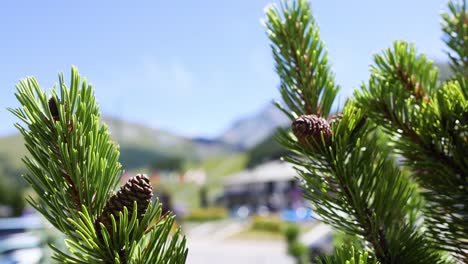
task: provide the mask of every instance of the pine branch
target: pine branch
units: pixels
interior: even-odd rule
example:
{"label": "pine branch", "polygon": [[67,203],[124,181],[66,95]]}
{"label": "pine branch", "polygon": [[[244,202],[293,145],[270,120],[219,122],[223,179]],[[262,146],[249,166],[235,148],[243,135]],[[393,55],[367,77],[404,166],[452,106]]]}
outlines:
{"label": "pine branch", "polygon": [[[99,123],[100,114],[90,85],[80,77],[76,69],[72,67],[72,75],[70,87],[65,86],[63,75],[59,75],[60,98],[55,87],[50,98],[41,89],[34,78],[27,78],[18,84],[16,96],[22,108],[10,109],[25,125],[15,124],[25,139],[25,144],[31,155],[23,159],[30,172],[25,178],[37,194],[38,199],[28,198],[28,202],[42,214],[53,225],[67,236],[65,243],[70,252],[63,252],[54,245],[50,245],[56,254],[52,258],[61,263],[146,263],[149,258],[154,263],[184,263],[187,255],[185,240],[179,231],[171,234],[174,218],[172,214],[161,216],[161,203],[151,203],[152,189],[147,178],[139,175],[127,182],[116,195],[111,194],[119,182],[121,170],[118,147],[112,142],[105,126]],[[139,253],[142,249],[153,252],[147,255]]]}
{"label": "pine branch", "polygon": [[[404,163],[412,170],[413,176],[424,189],[423,193],[428,202],[426,210],[427,221],[432,238],[437,241],[440,248],[451,251],[460,256],[468,249],[468,245],[462,234],[466,232],[466,225],[459,220],[460,216],[468,214],[467,208],[460,205],[460,201],[468,201],[467,177],[468,163],[466,156],[466,135],[468,131],[468,102],[458,81],[444,84],[442,88],[438,88],[436,80],[437,70],[421,56],[416,56],[413,47],[403,42],[397,42],[392,50],[387,50],[382,57],[378,54],[375,58],[376,64],[372,69],[372,75],[368,85],[361,93],[356,93],[357,99],[362,107],[367,110],[372,120],[383,126],[392,137],[392,143],[395,148],[395,152],[405,157]],[[401,73],[410,72],[409,76]],[[448,227],[439,224],[446,223]],[[444,217],[439,216],[443,211]]]}
{"label": "pine branch", "polygon": [[285,132],[280,135],[280,143],[306,159],[290,157],[285,159],[294,163],[299,174],[304,181],[305,195],[312,203],[313,208],[323,221],[344,232],[364,238],[372,248],[376,258],[381,263],[439,263],[440,260],[435,251],[430,249],[430,243],[421,236],[411,216],[413,208],[408,202],[417,198],[416,190],[408,178],[402,175],[392,160],[389,149],[385,150],[378,146],[379,136],[368,122],[362,123],[366,118],[353,102],[349,102],[345,108],[341,120],[332,126],[333,134],[331,143],[327,143],[322,133],[322,141],[317,140],[316,136],[310,135],[306,143]]}
{"label": "pine branch", "polygon": [[293,114],[285,110],[283,111],[292,119],[301,114],[315,114],[325,117],[329,115],[332,104],[339,89],[334,83],[334,77],[330,70],[327,53],[324,49],[324,43],[320,40],[317,26],[311,14],[310,5],[304,0],[292,2],[284,2],[280,9],[272,5],[266,9],[266,18],[265,26],[268,30],[268,35],[272,43],[271,47],[276,64],[276,70],[280,78],[280,92],[284,101]]}
{"label": "pine branch", "polygon": [[370,256],[369,257],[369,252],[361,252],[357,251],[352,247],[351,249],[343,248],[336,248],[333,256],[328,256],[321,259],[318,258],[317,261],[318,264],[344,264],[342,263],[351,264],[377,264],[378,262]]}
{"label": "pine branch", "polygon": [[[316,31],[309,29],[315,27],[314,20],[310,16],[310,7],[304,0],[285,4],[280,9],[272,7],[267,9],[267,27],[276,64],[276,69],[281,81],[280,92],[291,113],[281,108],[293,121],[292,128],[294,135],[283,130],[278,134],[279,142],[298,156],[287,157],[286,160],[294,164],[303,182],[306,198],[311,201],[314,210],[324,222],[351,235],[360,236],[372,250],[375,257],[380,263],[443,263],[434,245],[422,233],[419,210],[423,202],[412,179],[402,174],[395,163],[391,149],[385,141],[390,139],[374,127],[374,121],[388,130],[398,124],[398,139],[404,135],[413,144],[427,143],[427,137],[421,137],[420,127],[413,126],[409,121],[428,122],[435,120],[420,120],[424,112],[433,111],[427,106],[441,101],[433,98],[437,92],[437,73],[423,56],[417,56],[413,47],[403,43],[396,43],[394,50],[388,50],[384,56],[377,56],[370,84],[386,84],[372,86],[384,87],[373,102],[369,102],[374,108],[366,107],[361,111],[354,101],[348,102],[341,117],[323,119],[322,105],[319,98],[324,94],[332,95],[336,90],[335,85],[316,87],[317,79],[331,79],[329,72],[314,72],[318,66],[328,65],[326,58],[322,61],[316,58],[314,63],[307,62],[308,54],[321,54],[323,47]],[[376,89],[363,91],[366,101]],[[441,155],[451,160],[444,151],[439,151]],[[363,115],[363,111],[369,114],[370,121]],[[304,24],[309,31],[301,30]],[[335,96],[330,97],[330,106]],[[363,95],[358,102],[363,104]],[[397,141],[393,133],[392,140]],[[312,45],[300,46],[305,43]]]}
{"label": "pine branch", "polygon": [[[450,51],[447,51],[447,54],[450,59],[451,64],[450,65],[453,71],[460,77],[466,80],[468,79],[468,46],[466,42],[468,38],[468,15],[466,7],[466,0],[461,1],[450,1],[448,5],[449,11],[442,14],[443,21],[442,22],[442,29],[445,34],[443,39]],[[465,89],[465,98],[467,94]]]}

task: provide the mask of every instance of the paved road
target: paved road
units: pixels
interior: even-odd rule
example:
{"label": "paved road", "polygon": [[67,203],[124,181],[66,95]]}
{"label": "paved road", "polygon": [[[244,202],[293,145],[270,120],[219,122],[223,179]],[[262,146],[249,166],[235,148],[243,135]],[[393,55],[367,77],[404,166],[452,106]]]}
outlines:
{"label": "paved road", "polygon": [[313,244],[320,243],[320,241],[325,241],[330,236],[331,236],[332,231],[331,227],[323,223],[318,223],[314,228],[310,230],[306,233],[301,235],[300,240],[303,244],[309,245]]}
{"label": "paved road", "polygon": [[247,227],[247,222],[227,220],[226,221],[212,222],[203,224],[186,229],[189,252],[187,263],[190,264],[280,264],[293,264],[294,262],[286,253],[286,246],[284,242],[278,241],[233,240],[228,238]]}
{"label": "paved road", "polygon": [[286,253],[286,248],[285,243],[269,241],[242,241],[226,240],[222,241],[210,240],[201,240],[188,238],[188,243],[189,253],[187,261],[188,264],[273,264],[293,264],[294,262]]}
{"label": "paved road", "polygon": [[[189,252],[187,263],[190,264],[286,264],[293,264],[294,260],[286,254],[286,244],[282,241],[273,241],[238,240],[228,239],[233,235],[244,229],[248,226],[247,222],[228,220],[223,221],[206,223],[194,226],[186,229]],[[326,239],[330,235],[331,229],[326,225],[322,223],[318,223],[313,229],[301,236],[300,240],[307,245],[316,244]]]}

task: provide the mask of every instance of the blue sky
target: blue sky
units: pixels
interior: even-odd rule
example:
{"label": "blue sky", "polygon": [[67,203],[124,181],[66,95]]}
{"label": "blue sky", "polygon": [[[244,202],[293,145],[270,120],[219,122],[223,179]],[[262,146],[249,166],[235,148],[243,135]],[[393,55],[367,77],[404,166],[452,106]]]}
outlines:
{"label": "blue sky", "polygon": [[[262,0],[214,1],[53,1],[1,1],[0,9],[0,135],[12,133],[14,118],[4,108],[17,106],[14,95],[16,82],[26,76],[36,76],[42,88],[47,89],[57,81],[57,73],[63,71],[68,77],[71,65],[76,65],[82,74],[92,83],[103,114],[115,116],[189,136],[216,136],[229,126],[232,121],[259,110],[278,96],[278,80],[274,72],[268,39],[260,22],[266,5],[272,1]],[[316,0],[311,3],[320,28],[321,37],[325,42],[337,81],[342,87],[341,98],[345,98],[368,77],[368,69],[373,54],[389,46],[396,38],[415,42],[419,51],[436,60],[445,60],[439,23],[441,10],[445,7],[445,1],[439,0],[356,0],[350,1],[328,0]]]}

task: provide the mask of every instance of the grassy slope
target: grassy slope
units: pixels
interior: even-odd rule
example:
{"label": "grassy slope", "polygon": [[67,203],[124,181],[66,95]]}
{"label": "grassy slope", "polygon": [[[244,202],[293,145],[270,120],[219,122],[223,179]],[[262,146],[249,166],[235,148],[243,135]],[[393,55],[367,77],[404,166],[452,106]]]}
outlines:
{"label": "grassy slope", "polygon": [[[234,173],[241,171],[245,168],[247,160],[247,156],[242,153],[237,154],[217,156],[206,160],[199,164],[193,163],[187,165],[187,169],[200,169],[204,170],[207,176],[206,184],[208,189],[208,197],[213,198],[221,193],[223,182],[226,176],[232,175]],[[200,186],[198,186],[194,183],[163,183],[160,188],[162,188],[173,194],[173,199],[174,203],[182,204],[190,208],[194,208],[199,207],[199,194]]]}
{"label": "grassy slope", "polygon": [[223,179],[227,176],[240,171],[244,169],[246,165],[247,161],[247,155],[240,153],[242,154],[236,154],[221,156],[214,157],[205,161],[201,164],[201,168],[205,170],[207,174],[208,178],[208,182],[207,182],[209,186],[215,186],[222,185]]}

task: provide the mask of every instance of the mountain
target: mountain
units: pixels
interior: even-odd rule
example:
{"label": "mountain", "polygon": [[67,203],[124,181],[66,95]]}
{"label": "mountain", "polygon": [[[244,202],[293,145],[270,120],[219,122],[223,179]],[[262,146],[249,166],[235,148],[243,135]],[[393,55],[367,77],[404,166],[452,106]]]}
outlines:
{"label": "mountain", "polygon": [[[198,138],[190,138],[178,135],[165,131],[148,127],[144,125],[108,116],[103,117],[102,121],[108,128],[111,134],[111,138],[120,145],[120,160],[126,170],[134,169],[154,164],[158,166],[165,163],[174,163],[178,159],[195,163],[214,157],[221,157],[251,148],[268,138],[274,131],[277,126],[285,126],[288,122],[287,118],[278,110],[270,104],[254,115],[241,119],[236,122],[220,136],[214,139]],[[0,138],[0,173],[6,175],[18,175],[26,171],[21,160],[27,153],[21,134],[16,134]]]}
{"label": "mountain", "polygon": [[217,140],[236,147],[240,149],[248,149],[256,145],[264,140],[272,134],[278,126],[286,126],[290,121],[284,114],[273,105],[269,104],[256,114],[247,117],[234,122],[232,126],[219,136]]}
{"label": "mountain", "polygon": [[448,63],[439,61],[435,61],[434,64],[439,70],[439,81],[446,81],[453,77],[453,72]]}
{"label": "mountain", "polygon": [[[164,131],[147,127],[143,125],[126,121],[111,117],[103,117],[103,122],[108,128],[111,134],[111,138],[119,144],[120,148],[120,160],[126,170],[129,170],[153,164],[156,162],[165,161],[171,162],[175,158],[190,161],[198,161],[206,159],[210,157],[232,153],[234,152],[233,148],[225,143],[214,140],[207,141],[199,140],[193,140],[189,138],[177,135]],[[10,175],[18,175],[25,171],[24,166],[21,160],[27,153],[22,136],[20,134],[16,134],[0,138],[0,173]]]}
{"label": "mountain", "polygon": [[167,156],[176,156],[185,158],[191,160],[201,160],[214,155],[224,154],[232,152],[232,148],[228,144],[214,140],[206,140],[194,139],[174,134],[174,133],[152,128],[139,124],[115,118],[106,117],[102,120],[107,126],[112,136],[119,144],[122,150],[129,148],[134,148],[155,151],[162,153]]}

